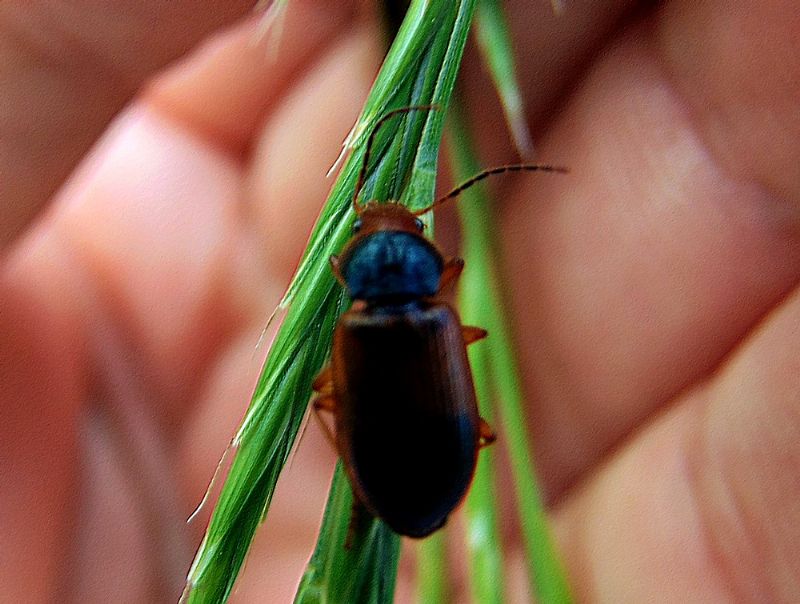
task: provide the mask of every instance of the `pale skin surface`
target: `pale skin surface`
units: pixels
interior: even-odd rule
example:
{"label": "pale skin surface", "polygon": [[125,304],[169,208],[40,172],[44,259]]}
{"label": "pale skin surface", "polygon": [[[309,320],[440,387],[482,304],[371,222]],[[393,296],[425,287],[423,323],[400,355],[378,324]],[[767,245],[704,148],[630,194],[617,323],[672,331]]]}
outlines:
{"label": "pale skin surface", "polygon": [[[175,57],[190,51],[204,36],[246,14],[250,2],[136,3],[139,31],[111,22],[132,3],[112,2],[107,16],[89,3],[6,3],[0,11],[0,156],[3,263],[0,286],[0,602],[82,601],[171,601],[208,516],[186,530],[182,522],[196,504],[247,403],[264,349],[253,352],[260,330],[286,284],[329,185],[323,176],[360,107],[381,57],[376,27],[347,3],[297,0],[287,20],[277,62],[254,41],[254,23],[235,26],[148,86],[66,188],[50,197],[131,95]],[[539,159],[571,167],[570,176],[509,177],[500,211],[510,297],[542,479],[552,501],[556,532],[579,600],[605,602],[792,602],[800,599],[800,149],[800,23],[795,2],[668,2],[619,24],[625,3],[570,2],[560,21],[537,3],[520,0],[512,8]],[[235,601],[289,601],[313,541],[334,455],[312,426],[246,568]],[[483,127],[499,136],[486,145],[495,160],[512,160],[494,105],[487,105]],[[409,595],[407,572],[401,574],[400,596]],[[52,18],[53,5],[72,7]],[[175,552],[153,554],[165,542]]]}

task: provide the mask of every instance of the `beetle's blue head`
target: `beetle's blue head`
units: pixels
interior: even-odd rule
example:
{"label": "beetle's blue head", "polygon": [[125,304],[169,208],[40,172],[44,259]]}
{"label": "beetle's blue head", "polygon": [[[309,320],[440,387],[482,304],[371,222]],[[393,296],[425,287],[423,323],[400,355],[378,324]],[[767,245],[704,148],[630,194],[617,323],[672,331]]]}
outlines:
{"label": "beetle's blue head", "polygon": [[339,270],[353,299],[379,303],[404,303],[421,298],[434,296],[438,290],[444,263],[441,255],[435,246],[422,235],[423,223],[407,209],[397,203],[371,204],[365,207],[354,226],[355,236],[346,247],[339,259]]}

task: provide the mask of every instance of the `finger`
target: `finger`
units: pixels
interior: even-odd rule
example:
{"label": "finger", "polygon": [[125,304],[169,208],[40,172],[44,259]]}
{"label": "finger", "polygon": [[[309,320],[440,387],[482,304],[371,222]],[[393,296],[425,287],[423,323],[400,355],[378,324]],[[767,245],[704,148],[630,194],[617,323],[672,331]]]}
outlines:
{"label": "finger", "polygon": [[378,68],[381,51],[371,24],[353,22],[355,10],[351,3],[292,2],[287,9],[285,24],[272,35],[279,36],[277,56],[269,53],[270,39],[255,45],[260,27],[250,23],[219,39],[159,79],[145,98],[160,114],[233,153],[250,153],[245,185],[245,216],[259,235],[265,237],[262,250],[255,254],[265,259],[264,266],[281,284],[287,284],[305,244],[313,222],[332,183],[326,173],[338,155],[344,136],[354,122]]}
{"label": "finger", "polygon": [[735,356],[711,380],[683,397],[674,408],[647,428],[560,509],[557,519],[563,546],[578,601],[631,602],[797,601],[800,596],[800,567],[796,553],[800,547],[800,484],[797,478],[797,461],[800,457],[800,416],[796,410],[800,394],[800,289],[760,326]]}
{"label": "finger", "polygon": [[83,372],[79,370],[85,353],[78,323],[59,302],[64,292],[57,279],[35,284],[35,289],[7,268],[0,275],[0,392],[0,451],[2,486],[0,490],[0,542],[0,602],[48,602],[59,592],[62,555],[70,547],[71,525],[70,520],[78,476],[75,465],[78,454],[75,431],[85,387]]}
{"label": "finger", "polygon": [[[609,2],[570,1],[563,12],[556,14],[549,2],[531,2],[527,0],[515,0],[503,3],[514,49],[514,57],[521,91],[537,157],[544,158],[539,152],[538,143],[552,116],[563,101],[564,93],[578,82],[599,49],[609,36],[614,36],[620,22],[636,3],[631,0],[616,0]],[[509,128],[483,61],[474,49],[468,48],[468,59],[463,67],[460,78],[466,91],[467,104],[474,125],[484,133],[478,141],[489,165],[512,162],[519,159],[518,150],[511,149]]]}
{"label": "finger", "polygon": [[[156,108],[160,114],[236,154],[246,153],[252,144],[253,137],[276,104],[282,102],[285,94],[343,34],[353,27],[356,13],[354,2],[322,2],[318,0],[293,0],[287,4],[280,21],[274,22],[265,33],[261,15],[247,20],[229,31],[215,36],[194,52],[161,75],[149,85],[145,95],[148,104]],[[315,93],[311,96],[318,103],[326,102]]]}
{"label": "finger", "polygon": [[[161,112],[161,106],[142,104],[127,113],[65,193],[63,207],[56,221],[56,229],[87,273],[85,281],[95,287],[99,302],[127,341],[120,345],[128,349],[149,391],[154,413],[163,427],[181,428],[184,411],[194,408],[198,393],[188,386],[220,360],[216,355],[246,330],[250,355],[264,323],[286,286],[292,263],[280,248],[272,255],[248,208],[250,203],[259,210],[270,203],[282,204],[282,212],[290,218],[297,213],[293,204],[319,208],[323,195],[318,186],[328,187],[322,166],[316,165],[315,178],[295,179],[292,192],[274,200],[251,194],[246,167],[205,129],[193,130],[192,124]],[[340,137],[330,139],[325,163],[334,160],[339,142],[351,125],[363,96],[337,95],[338,78],[332,78],[322,90],[331,113],[299,114],[290,124],[293,136],[310,145],[322,115],[339,115]],[[309,76],[308,87],[296,93],[289,81],[274,82],[280,91],[275,107],[291,107],[310,90],[317,92],[315,76]],[[337,64],[356,66],[359,52],[369,53],[363,34],[354,37],[358,44],[344,43],[345,53]],[[185,89],[187,96],[204,96],[216,83],[213,77],[225,77],[224,64],[217,70],[208,70],[209,79],[197,79],[197,91]],[[250,54],[254,31],[252,24],[228,36],[234,46]],[[273,60],[258,49],[262,67],[252,71],[253,95],[257,96],[269,74],[264,68]],[[283,33],[290,39],[315,36],[306,23],[298,21]],[[270,146],[269,161],[303,161]],[[257,116],[264,110],[243,99],[239,107],[249,104]],[[265,114],[259,128],[270,128],[271,114]],[[279,221],[270,231],[277,238],[280,226],[292,220]],[[242,113],[242,120],[256,122],[255,117]],[[367,77],[364,73],[360,89],[365,93]],[[312,74],[317,67],[312,61],[307,68]],[[313,157],[302,146],[297,152]],[[248,362],[241,370],[253,370]],[[307,80],[297,75],[299,85]],[[230,97],[218,99],[224,104]]]}
{"label": "finger", "polygon": [[[99,329],[101,338],[113,337],[112,348],[124,359],[146,407],[144,412],[177,441],[178,475],[186,484],[185,518],[199,502],[216,463],[239,422],[260,367],[254,347],[266,318],[288,282],[290,252],[264,245],[263,234],[280,236],[306,206],[317,212],[329,183],[324,176],[365,97],[376,63],[372,38],[362,29],[351,29],[317,61],[310,61],[303,76],[298,74],[274,100],[274,106],[251,137],[260,140],[252,177],[252,201],[247,201],[250,189],[242,190],[245,168],[205,130],[193,131],[188,123],[160,113],[160,107],[137,106],[116,123],[114,130],[64,194],[64,206],[54,220],[55,235],[70,251],[69,257],[84,270],[80,280],[97,303],[92,308],[103,315],[85,319],[85,325],[115,327]],[[86,580],[103,561],[96,555],[97,543],[88,542],[75,582],[80,590],[92,587]],[[279,176],[262,179],[260,161],[268,161],[270,171],[308,169],[310,176],[285,181]],[[275,222],[262,234],[252,215],[273,202]],[[106,534],[119,518],[111,513],[90,524],[94,534]],[[316,513],[302,517],[311,521],[302,533],[305,552],[313,544]],[[262,195],[259,188],[276,185],[292,189],[290,194]],[[276,501],[276,516],[296,513],[296,507]],[[306,560],[301,555],[291,556],[295,576]],[[268,564],[286,564],[288,560],[269,551]],[[308,232],[313,216],[307,216],[306,223],[293,229]],[[144,523],[139,509],[128,522]],[[131,385],[106,383],[107,390]],[[274,157],[288,164],[276,167]],[[328,480],[315,481],[324,490]],[[319,98],[324,100],[326,110],[320,111]],[[335,135],[319,136],[336,128]],[[201,520],[191,528],[203,529]],[[313,499],[321,506],[325,497]],[[302,246],[302,238],[290,243]]]}
{"label": "finger", "polygon": [[[702,133],[686,99],[704,87],[682,90],[684,76],[661,49],[676,36],[674,22],[684,22],[681,10],[657,12],[623,35],[602,55],[541,145],[542,158],[571,167],[569,176],[529,178],[503,208],[503,235],[526,384],[535,399],[530,408],[542,472],[554,496],[648,415],[712,370],[748,332],[800,279],[800,217],[797,193],[782,198],[755,177],[756,164],[745,179],[741,169],[732,174]],[[764,104],[739,116],[743,128],[757,129],[764,119],[790,119],[787,88],[764,76]],[[691,32],[717,60],[706,63],[711,80],[741,77],[735,58],[727,61],[713,30]],[[766,56],[759,70],[766,73],[775,54],[771,45],[797,44],[797,36],[781,41],[766,33],[739,39],[738,53],[751,57]],[[747,20],[790,18],[791,6],[756,4],[737,13]],[[744,101],[728,96],[730,86],[702,105],[710,113]],[[735,143],[746,157],[763,144],[758,137]],[[799,160],[797,146],[766,149],[779,156],[791,155]],[[800,76],[800,62],[793,56],[781,68]],[[755,66],[749,77],[761,78]]]}
{"label": "finger", "polygon": [[39,208],[62,182],[119,109],[135,94],[142,82],[156,70],[185,52],[205,35],[244,14],[253,6],[253,0],[232,0],[217,3],[159,2],[151,1],[134,3],[16,3],[0,12],[0,63],[4,84],[0,89],[0,167],[0,198],[6,200],[0,225],[0,245],[5,246],[31,219]]}

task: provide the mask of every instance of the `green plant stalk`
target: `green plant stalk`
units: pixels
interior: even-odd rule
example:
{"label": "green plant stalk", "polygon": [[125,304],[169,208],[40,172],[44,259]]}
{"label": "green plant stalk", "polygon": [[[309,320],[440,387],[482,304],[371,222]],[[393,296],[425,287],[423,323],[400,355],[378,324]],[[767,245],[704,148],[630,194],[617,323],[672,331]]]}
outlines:
{"label": "green plant stalk", "polygon": [[[279,475],[291,451],[311,394],[311,384],[329,354],[333,328],[345,305],[343,292],[332,276],[327,260],[341,249],[351,235],[353,216],[351,203],[367,136],[373,124],[391,108],[413,104],[437,104],[442,111],[409,113],[387,123],[376,136],[374,160],[370,162],[362,198],[389,199],[397,196],[397,187],[405,185],[417,195],[405,198],[408,203],[420,208],[433,198],[435,169],[443,122],[476,0],[415,0],[378,76],[363,113],[346,144],[351,151],[310,238],[309,244],[296,274],[281,304],[288,312],[272,346],[244,420],[230,447],[235,455],[203,541],[188,576],[184,599],[193,604],[226,602],[256,530],[267,511]],[[355,536],[354,550],[371,551],[369,543],[396,540],[395,536],[385,537],[381,531],[366,531]],[[402,131],[404,145],[413,151],[397,155],[397,163],[388,163],[379,149],[390,149]],[[335,563],[328,567],[345,574],[347,568]],[[397,547],[389,543],[382,551]],[[340,515],[350,515],[342,509]]]}
{"label": "green plant stalk", "polygon": [[[372,164],[388,166],[386,171],[365,183],[363,199],[375,198],[374,190],[377,182],[384,193],[383,199],[398,199],[413,208],[423,207],[431,202],[435,185],[436,164],[441,138],[442,120],[452,92],[474,9],[474,0],[466,1],[457,4],[438,0],[434,2],[416,2],[411,5],[407,19],[412,23],[418,23],[414,10],[450,11],[442,18],[435,20],[436,30],[412,74],[399,89],[406,95],[396,102],[397,106],[436,104],[441,110],[427,113],[421,129],[410,121],[382,141],[375,140],[376,158]],[[388,529],[377,520],[370,526],[380,526],[383,548],[363,548],[369,555],[369,561],[358,558],[356,566],[344,544],[344,535],[339,532],[332,543],[329,533],[332,521],[323,525],[315,552],[307,568],[296,597],[297,602],[390,602],[393,596],[378,588],[386,583],[377,580],[353,583],[350,579],[351,569],[373,568],[382,575],[389,569],[394,574],[397,566],[396,548],[399,541],[396,535],[387,536]],[[325,514],[328,519],[338,518],[351,519],[351,502],[342,497],[330,499]],[[350,490],[344,472],[337,472],[334,482],[334,490]],[[362,585],[371,586],[372,591],[351,591]],[[360,526],[356,534],[356,547],[363,534]],[[409,165],[405,172],[394,169],[396,165]],[[402,36],[406,28],[405,22],[397,35]],[[404,174],[411,174],[407,185]]]}
{"label": "green plant stalk", "polygon": [[[503,604],[506,600],[506,592],[502,540],[499,528],[496,486],[494,480],[496,476],[496,454],[493,446],[480,451],[473,482],[465,504],[466,528],[466,540],[469,565],[468,579],[475,604]],[[459,286],[459,307],[465,324],[481,326],[485,323],[485,314],[480,307],[483,297],[480,290],[485,287],[478,269],[473,271],[471,252],[465,249],[466,269]],[[493,425],[491,370],[488,343],[484,341],[471,345],[468,351],[481,415],[489,424]]]}
{"label": "green plant stalk", "polygon": [[[426,105],[436,104],[441,110],[423,114],[426,119],[406,121],[381,140],[376,139],[374,164],[378,167],[375,178],[367,178],[361,198],[397,199],[413,208],[424,207],[432,201],[435,184],[436,167],[444,113],[449,102],[475,6],[474,0],[455,3],[439,0],[432,2],[416,2],[411,5],[408,16],[398,34],[401,39],[406,29],[406,23],[419,23],[415,11],[439,11],[426,21],[436,26],[423,53],[419,54],[415,70],[406,74],[396,90],[403,96],[395,99],[394,106]],[[349,498],[332,496],[326,509],[326,516],[316,548],[297,593],[296,602],[390,602],[393,595],[386,591],[386,572],[396,573],[399,541],[380,521],[373,521],[355,531],[355,541],[350,550],[344,548],[345,533],[339,527],[350,522],[352,493]],[[344,473],[340,469],[334,479],[334,493],[350,492]],[[395,47],[405,48],[403,41],[395,43],[389,53],[390,58]],[[409,26],[408,30],[419,33],[416,27]],[[387,58],[386,66],[395,64]]]}
{"label": "green plant stalk", "polygon": [[[188,602],[217,603],[226,601],[232,590],[235,579],[248,551],[251,540],[269,505],[279,473],[289,455],[294,440],[281,435],[296,434],[304,415],[304,406],[293,405],[295,396],[310,396],[308,377],[313,375],[324,361],[327,351],[312,344],[290,347],[286,336],[277,338],[257,387],[254,402],[263,405],[261,432],[254,430],[238,440],[232,465],[207,531],[189,575],[185,597]],[[283,327],[284,334],[302,329],[307,343],[312,337],[326,339],[332,333],[337,309],[341,304],[341,297],[332,290],[322,295],[311,309],[308,302],[291,308]],[[309,329],[299,324],[304,316],[314,328]],[[259,433],[271,440],[259,441]]]}
{"label": "green plant stalk", "polygon": [[502,5],[500,0],[479,0],[476,10],[476,30],[479,47],[499,95],[509,128],[518,151],[523,158],[531,157],[533,153],[533,145],[525,117],[523,99],[519,86],[511,40]]}
{"label": "green plant stalk", "polygon": [[[465,504],[466,528],[466,541],[469,569],[468,578],[473,600],[477,604],[502,604],[506,599],[506,592],[502,542],[498,519],[496,486],[494,480],[496,474],[495,445],[480,451],[473,483]],[[484,255],[486,250],[474,245],[475,231],[483,227],[476,221],[481,218],[473,209],[481,202],[479,190],[472,188],[464,192],[458,202],[462,225],[462,252],[465,262],[465,269],[459,281],[458,300],[463,324],[487,327],[486,283],[488,264]],[[494,419],[490,346],[494,334],[489,332],[489,339],[470,345],[468,352],[481,416],[493,427]],[[454,105],[451,109],[447,141],[452,159],[454,146],[468,144],[469,141],[457,139],[453,129],[459,127],[459,116]],[[458,181],[463,181],[478,172],[475,162],[468,166],[454,162],[453,171]]]}
{"label": "green plant stalk", "polygon": [[[387,526],[376,519],[365,518],[358,531],[366,537],[359,538],[350,548],[343,547],[349,531],[350,515],[340,513],[342,509],[352,509],[353,495],[340,461],[335,472],[317,547],[300,584],[295,600],[295,604],[333,604],[341,602],[377,603],[391,601],[394,593],[396,577],[396,567],[400,552],[399,541]],[[331,567],[335,564],[340,564],[349,570],[345,573],[338,573]]]}
{"label": "green plant stalk", "polygon": [[[478,310],[475,320],[490,333],[487,343],[490,373],[497,397],[502,426],[503,444],[508,448],[532,593],[542,602],[551,604],[572,602],[566,575],[548,527],[546,514],[536,480],[524,410],[524,398],[512,347],[510,331],[501,298],[497,267],[497,247],[493,234],[497,232],[487,199],[477,186],[465,193],[459,207],[462,226],[464,257],[470,259],[467,270],[472,272],[468,280],[475,279],[476,287],[470,287],[471,304]],[[463,178],[479,171],[472,144],[458,110],[451,110],[449,149],[457,177]]]}
{"label": "green plant stalk", "polygon": [[449,588],[450,584],[447,563],[447,555],[444,529],[440,530],[427,538],[418,542],[416,549],[417,582],[416,595],[416,601],[422,604],[448,604],[451,600]]}

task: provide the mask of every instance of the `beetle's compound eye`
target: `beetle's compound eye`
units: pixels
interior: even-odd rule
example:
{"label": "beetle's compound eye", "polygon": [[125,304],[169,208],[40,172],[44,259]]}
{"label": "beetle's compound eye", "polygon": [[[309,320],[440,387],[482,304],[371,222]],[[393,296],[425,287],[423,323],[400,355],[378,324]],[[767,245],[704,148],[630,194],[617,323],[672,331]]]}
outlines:
{"label": "beetle's compound eye", "polygon": [[418,232],[422,233],[424,231],[425,225],[423,221],[419,218],[415,218],[415,226]]}
{"label": "beetle's compound eye", "polygon": [[352,230],[354,234],[358,233],[361,230],[362,226],[362,222],[361,218],[357,218],[353,224]]}

